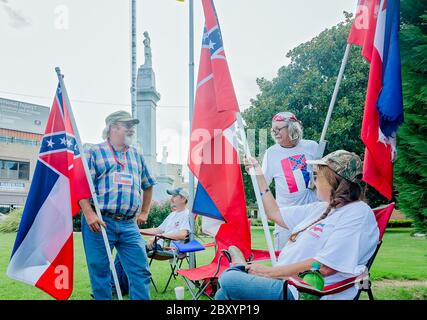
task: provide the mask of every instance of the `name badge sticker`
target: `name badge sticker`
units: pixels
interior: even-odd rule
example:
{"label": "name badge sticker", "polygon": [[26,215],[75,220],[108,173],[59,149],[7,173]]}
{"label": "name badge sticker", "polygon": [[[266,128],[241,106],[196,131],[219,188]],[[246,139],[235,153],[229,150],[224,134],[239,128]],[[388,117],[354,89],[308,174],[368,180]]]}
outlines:
{"label": "name badge sticker", "polygon": [[115,172],[114,175],[113,180],[114,184],[123,185],[127,185],[131,186],[133,183],[133,178],[132,174],[128,173],[120,172]]}

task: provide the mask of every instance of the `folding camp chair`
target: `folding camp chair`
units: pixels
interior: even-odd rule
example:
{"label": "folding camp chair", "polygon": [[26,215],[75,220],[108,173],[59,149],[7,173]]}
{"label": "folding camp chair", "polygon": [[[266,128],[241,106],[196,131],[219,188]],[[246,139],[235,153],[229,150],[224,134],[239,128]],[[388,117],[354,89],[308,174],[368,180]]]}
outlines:
{"label": "folding camp chair", "polygon": [[217,281],[220,274],[229,267],[228,262],[223,257],[222,252],[216,254],[213,260],[210,264],[196,268],[184,270],[178,270],[178,274],[182,276],[192,296],[193,300],[198,300],[204,293],[209,299],[213,299],[213,296],[216,291]]}
{"label": "folding camp chair", "polygon": [[373,209],[376,219],[379,231],[379,241],[374,253],[366,264],[366,271],[359,276],[346,279],[340,282],[325,286],[323,290],[319,290],[306,283],[299,278],[291,277],[285,282],[285,286],[289,285],[289,284],[294,286],[301,292],[312,294],[320,297],[339,293],[356,285],[359,289],[357,294],[353,300],[358,300],[362,292],[367,292],[369,299],[374,301],[369,271],[381,246],[384,233],[394,208],[394,202],[387,205]]}
{"label": "folding camp chair", "polygon": [[[154,259],[161,261],[169,260],[170,270],[171,270],[165,287],[161,293],[165,293],[169,285],[172,278],[176,279],[177,273],[176,273],[181,267],[184,260],[186,260],[189,265],[189,258],[188,254],[191,252],[197,252],[195,251],[205,250],[205,247],[196,240],[189,241],[189,236],[184,240],[184,244],[162,235],[148,233],[141,230],[140,233],[143,235],[154,236],[154,241],[153,245],[154,249],[148,253],[149,263],[150,267]],[[163,247],[161,251],[157,249],[157,243],[159,239],[162,239],[171,242],[172,246]],[[151,276],[151,281],[157,293],[158,291],[157,285]]]}
{"label": "folding camp chair", "polygon": [[[196,268],[184,270],[178,270],[178,273],[183,277],[191,295],[192,295],[193,300],[197,300],[203,295],[212,300],[218,288],[218,278],[224,271],[230,267],[229,261],[224,253],[228,249],[228,245],[220,242],[215,244],[216,253],[211,263],[207,265]],[[269,260],[270,256],[268,251],[262,250],[252,249],[249,261],[256,261]],[[280,251],[275,252],[277,258]]]}

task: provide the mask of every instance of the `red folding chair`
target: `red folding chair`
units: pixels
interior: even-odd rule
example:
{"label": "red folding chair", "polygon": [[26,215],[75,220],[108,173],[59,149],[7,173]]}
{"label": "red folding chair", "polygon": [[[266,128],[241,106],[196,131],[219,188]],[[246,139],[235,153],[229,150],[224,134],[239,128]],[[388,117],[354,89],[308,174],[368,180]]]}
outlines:
{"label": "red folding chair", "polygon": [[[213,299],[218,287],[217,281],[219,277],[224,271],[230,267],[229,261],[224,254],[224,250],[228,249],[229,246],[220,242],[216,244],[216,253],[211,263],[197,268],[182,270],[178,270],[178,273],[183,277],[192,296],[193,300],[198,300],[203,294],[210,299]],[[269,260],[270,258],[269,252],[265,250],[252,249],[249,261],[258,261]],[[277,251],[275,251],[276,257],[281,253]]]}
{"label": "red folding chair", "polygon": [[374,301],[369,271],[382,244],[382,239],[388,223],[394,208],[394,202],[387,205],[373,209],[376,219],[379,231],[379,241],[374,253],[366,264],[366,272],[356,277],[351,277],[340,282],[325,286],[323,290],[319,290],[306,283],[299,278],[292,277],[288,279],[287,283],[296,287],[298,291],[315,295],[320,297],[339,293],[356,285],[359,289],[357,294],[353,300],[358,300],[362,292],[367,292],[369,299]]}
{"label": "red folding chair", "polygon": [[224,257],[222,252],[225,248],[225,245],[216,243],[215,248],[216,252],[214,257],[212,261],[207,265],[202,266],[197,268],[187,269],[181,269],[176,272],[183,277],[191,295],[192,295],[193,300],[198,300],[204,293],[209,299],[213,299],[213,296],[216,291],[217,284],[217,280],[221,273],[229,267],[229,263]]}
{"label": "red folding chair", "polygon": [[[140,235],[150,236],[154,236],[153,250],[149,251],[147,255],[149,259],[149,266],[151,266],[153,260],[163,261],[168,260],[170,267],[170,272],[169,277],[165,286],[162,293],[165,293],[173,277],[176,280],[177,272],[181,267],[185,259],[189,265],[189,253],[198,251],[203,250],[208,247],[213,245],[212,243],[202,244],[195,240],[190,242],[190,235],[188,235],[184,241],[184,245],[179,245],[179,243],[175,243],[174,239],[169,238],[164,236],[160,234],[154,234],[150,233],[140,230]],[[165,246],[160,250],[157,249],[157,243],[159,239],[165,240],[175,244],[175,246]],[[156,292],[158,293],[158,288],[152,276],[151,281]],[[203,245],[194,249],[194,241],[201,245]]]}

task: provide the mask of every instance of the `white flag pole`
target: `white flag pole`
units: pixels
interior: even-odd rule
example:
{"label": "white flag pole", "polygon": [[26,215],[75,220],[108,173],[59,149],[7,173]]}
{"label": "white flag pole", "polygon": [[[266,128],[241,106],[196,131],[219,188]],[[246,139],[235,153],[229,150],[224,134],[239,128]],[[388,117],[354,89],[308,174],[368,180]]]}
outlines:
{"label": "white flag pole", "polygon": [[[85,173],[89,186],[91,193],[97,216],[102,221],[103,221],[98,202],[97,197],[92,179],[90,174],[89,169],[82,145],[80,137],[75,121],[68,95],[65,86],[61,72],[59,67],[56,67],[55,70],[57,74],[60,84],[63,96],[65,100],[66,107],[70,118],[76,141],[78,147],[80,152]],[[117,274],[115,268],[109,243],[105,229],[101,225],[101,231],[110,264],[110,268],[112,272],[115,285],[118,297],[119,300],[123,300],[120,286],[118,280]]]}
{"label": "white flag pole", "polygon": [[[318,159],[322,158],[326,147],[326,139],[325,141],[326,134],[331,118],[332,113],[336,102],[336,100],[346,66],[348,62],[349,55],[351,47],[351,43],[347,43],[344,55],[342,61],[337,79],[331,100],[329,106],[327,114],[321,135],[319,142],[319,146],[318,147],[316,157]],[[360,4],[360,0],[358,0],[357,3],[356,12],[355,16],[356,16],[359,4]]]}
{"label": "white flag pole", "polygon": [[[262,201],[259,186],[255,174],[250,174],[252,183],[254,190],[262,222],[265,236],[268,248],[270,254],[270,258],[273,266],[275,266],[277,262],[272,240],[265,212],[264,206]],[[244,148],[245,156],[250,159],[251,155],[246,135],[245,130],[245,126],[242,117],[239,111],[236,114],[238,126],[239,127],[240,135]]]}
{"label": "white flag pole", "polygon": [[326,134],[331,118],[332,113],[335,105],[338,93],[342,80],[342,79],[348,60],[351,44],[347,44],[337,79],[333,93],[329,106],[327,114],[321,135],[318,148],[316,157],[319,159],[322,158],[326,147],[326,139],[325,141]]}

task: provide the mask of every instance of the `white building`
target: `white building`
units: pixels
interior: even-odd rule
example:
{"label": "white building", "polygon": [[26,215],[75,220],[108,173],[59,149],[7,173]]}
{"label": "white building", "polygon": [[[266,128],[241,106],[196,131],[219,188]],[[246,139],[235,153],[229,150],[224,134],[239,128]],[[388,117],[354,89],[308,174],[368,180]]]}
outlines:
{"label": "white building", "polygon": [[23,206],[25,203],[36,164],[41,141],[48,118],[49,112],[48,107],[7,99],[0,98],[0,206],[4,212],[11,206]]}

